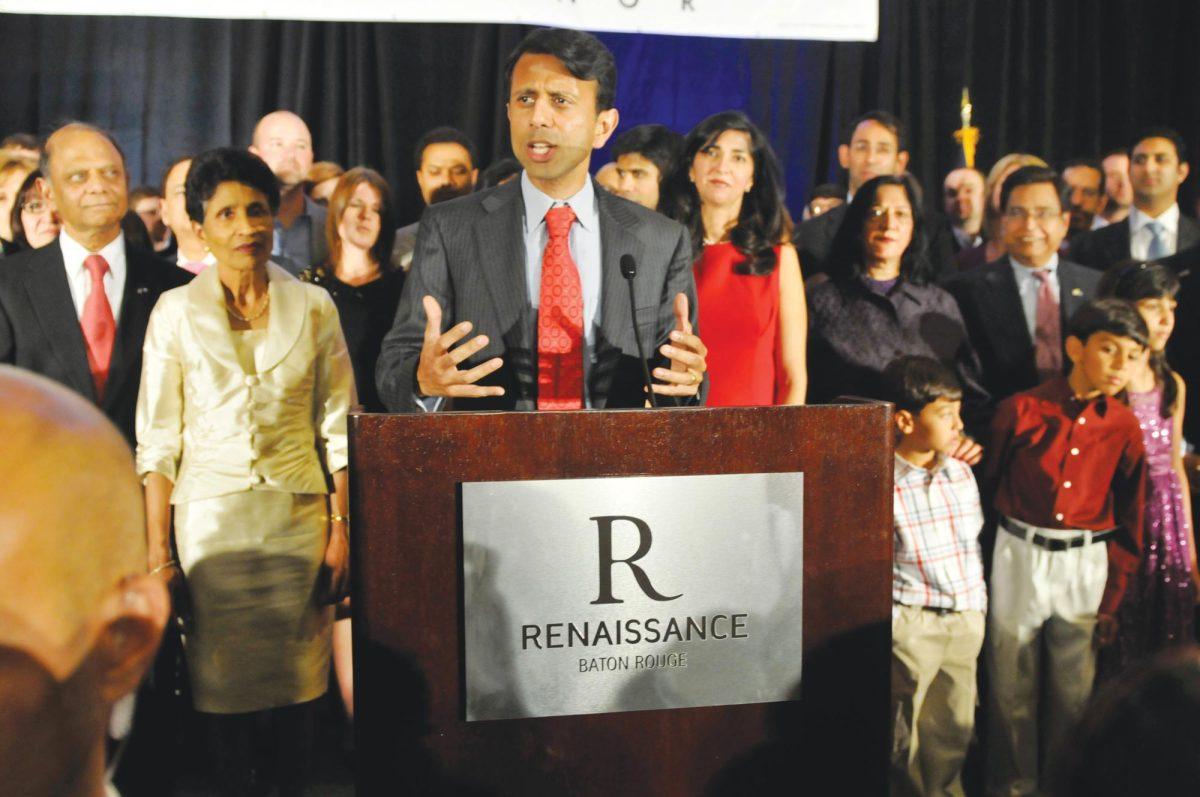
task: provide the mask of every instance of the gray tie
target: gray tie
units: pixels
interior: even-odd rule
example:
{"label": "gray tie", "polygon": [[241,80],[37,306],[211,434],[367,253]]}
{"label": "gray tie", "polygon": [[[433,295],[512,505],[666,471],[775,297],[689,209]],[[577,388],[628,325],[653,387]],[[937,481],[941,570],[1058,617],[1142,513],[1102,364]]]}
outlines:
{"label": "gray tie", "polygon": [[1166,231],[1163,225],[1157,220],[1153,220],[1146,225],[1153,236],[1147,251],[1147,259],[1151,261],[1155,261],[1167,256],[1169,254],[1167,246],[1166,235]]}

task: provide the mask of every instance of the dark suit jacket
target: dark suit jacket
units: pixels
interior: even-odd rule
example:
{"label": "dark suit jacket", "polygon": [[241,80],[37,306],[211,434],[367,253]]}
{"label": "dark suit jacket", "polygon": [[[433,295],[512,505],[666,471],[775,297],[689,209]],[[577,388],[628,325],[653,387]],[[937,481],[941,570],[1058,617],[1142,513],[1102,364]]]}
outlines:
{"label": "dark suit jacket", "polygon": [[[454,410],[510,409],[536,409],[536,315],[528,295],[523,224],[524,209],[520,180],[426,208],[420,223],[416,250],[392,330],[384,339],[376,373],[380,397],[392,412],[415,411],[414,381],[426,320],[421,297],[431,294],[443,308],[443,330],[466,319],[475,324],[471,334],[487,334],[490,345],[460,365],[463,370],[500,355],[505,365],[478,384],[503,385],[505,396],[485,399],[456,400]],[[601,242],[602,274],[598,324],[587,388],[593,408],[642,407],[646,398],[633,328],[627,283],[620,274],[619,259],[629,253],[636,259],[635,300],[638,325],[647,354],[652,357],[674,327],[673,298],[680,291],[688,296],[693,326],[697,315],[690,238],[682,225],[596,187]],[[650,365],[663,364],[659,356]]]}
{"label": "dark suit jacket", "polygon": [[[830,266],[829,259],[833,240],[848,209],[848,204],[843,204],[798,225],[793,235],[793,242],[797,250],[803,276],[806,281],[820,274],[828,274]],[[926,212],[925,217],[929,260],[932,267],[932,278],[936,280],[957,272],[958,268],[956,258],[957,246],[948,218],[943,214]]]}
{"label": "dark suit jacket", "polygon": [[[972,344],[980,360],[984,384],[995,402],[1037,385],[1038,379],[1034,355],[1034,344],[1025,320],[1016,281],[1008,258],[1004,257],[980,268],[956,274],[942,284],[956,298]],[[1068,320],[1079,307],[1096,296],[1100,273],[1060,258],[1058,268],[1062,328],[1065,334]],[[1070,362],[1064,357],[1064,367]]]}
{"label": "dark suit jacket", "polygon": [[[95,389],[88,363],[84,338],[70,292],[60,245],[56,242],[6,259],[0,270],[0,361],[33,371],[59,382],[96,403]],[[103,400],[97,403],[133,446],[135,412],[141,372],[142,348],[149,314],[161,293],[188,281],[190,274],[143,250],[126,246],[127,272],[109,375]]]}
{"label": "dark suit jacket", "polygon": [[[1104,271],[1114,264],[1131,258],[1130,243],[1131,238],[1130,219],[1079,235],[1071,241],[1069,252],[1070,260],[1100,271]],[[1182,252],[1200,243],[1200,223],[1181,213],[1179,220],[1176,252]]]}

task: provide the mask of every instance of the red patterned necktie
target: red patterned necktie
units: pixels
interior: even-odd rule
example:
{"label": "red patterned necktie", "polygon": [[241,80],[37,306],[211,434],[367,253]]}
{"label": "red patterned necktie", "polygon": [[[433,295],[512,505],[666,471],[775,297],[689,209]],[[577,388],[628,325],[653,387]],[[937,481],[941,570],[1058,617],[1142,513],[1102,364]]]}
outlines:
{"label": "red patterned necktie", "polygon": [[576,218],[574,211],[567,205],[550,208],[545,217],[549,238],[543,254],[538,319],[538,396],[537,405],[539,410],[562,410],[583,409],[583,296],[578,268],[571,255],[569,245],[569,231]]}
{"label": "red patterned necktie", "polygon": [[1062,374],[1062,346],[1060,309],[1051,284],[1049,271],[1045,269],[1037,269],[1032,272],[1039,282],[1035,319],[1035,362],[1040,383]]}
{"label": "red patterned necktie", "polygon": [[97,400],[102,400],[108,375],[115,336],[115,320],[104,287],[104,275],[110,270],[107,262],[100,254],[90,254],[83,263],[91,278],[91,289],[86,299],[80,323],[85,338],[89,367],[95,384]]}

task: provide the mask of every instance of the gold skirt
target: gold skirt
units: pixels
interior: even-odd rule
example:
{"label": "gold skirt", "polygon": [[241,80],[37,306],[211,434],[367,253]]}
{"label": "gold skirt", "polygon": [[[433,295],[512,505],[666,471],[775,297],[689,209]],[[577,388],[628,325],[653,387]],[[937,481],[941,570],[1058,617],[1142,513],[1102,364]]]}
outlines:
{"label": "gold skirt", "polygon": [[187,502],[175,505],[175,540],[193,605],[193,627],[183,640],[196,710],[213,713],[246,713],[305,702],[321,696],[326,690],[331,648],[332,607],[315,605],[315,589],[327,539],[327,496],[318,494],[298,494],[270,491],[250,491]]}

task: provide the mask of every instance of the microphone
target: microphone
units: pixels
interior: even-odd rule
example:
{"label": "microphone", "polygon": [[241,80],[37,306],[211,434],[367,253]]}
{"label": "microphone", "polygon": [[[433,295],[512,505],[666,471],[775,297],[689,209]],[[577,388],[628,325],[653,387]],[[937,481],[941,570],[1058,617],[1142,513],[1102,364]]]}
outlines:
{"label": "microphone", "polygon": [[621,274],[628,284],[631,316],[634,334],[649,400],[652,408],[658,408],[655,393],[653,392],[650,374],[637,320],[634,287],[634,280],[636,276],[637,266],[634,256],[626,253],[621,256],[619,262]]}

